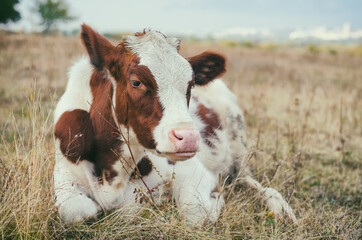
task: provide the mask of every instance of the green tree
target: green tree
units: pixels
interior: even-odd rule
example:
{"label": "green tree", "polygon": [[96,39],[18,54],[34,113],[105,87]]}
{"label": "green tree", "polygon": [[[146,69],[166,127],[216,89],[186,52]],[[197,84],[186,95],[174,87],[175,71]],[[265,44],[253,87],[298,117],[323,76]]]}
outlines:
{"label": "green tree", "polygon": [[40,1],[38,4],[38,11],[40,14],[42,20],[41,25],[45,26],[44,33],[49,33],[54,27],[58,22],[64,22],[69,21],[75,19],[74,17],[69,15],[68,6],[61,0],[48,0],[44,1]]}
{"label": "green tree", "polygon": [[18,11],[13,7],[17,4],[18,4],[19,0],[1,0],[0,3],[0,23],[5,23],[5,24],[9,21],[17,22],[20,18],[20,15]]}

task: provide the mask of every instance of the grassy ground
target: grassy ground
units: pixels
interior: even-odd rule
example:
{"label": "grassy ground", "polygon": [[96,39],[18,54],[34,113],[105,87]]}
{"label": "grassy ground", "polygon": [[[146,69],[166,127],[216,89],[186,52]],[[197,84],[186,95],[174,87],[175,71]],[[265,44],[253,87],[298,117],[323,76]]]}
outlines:
{"label": "grassy ground", "polygon": [[106,214],[97,221],[65,226],[59,219],[54,203],[52,173],[54,162],[52,126],[52,114],[57,98],[63,93],[66,82],[66,70],[79,55],[85,53],[78,38],[0,33],[0,131],[1,135],[0,158],[0,234],[3,239],[63,239],[67,238],[128,239],[354,239],[361,238],[362,207],[362,57],[358,51],[340,46],[335,48],[310,46],[303,48],[271,45],[255,46],[251,44],[219,43],[186,43],[182,45],[182,55],[189,56],[210,49],[224,53],[228,59],[228,71],[224,79],[238,97],[240,106],[244,109],[248,130],[248,144],[253,157],[250,161],[256,178],[264,185],[277,188],[290,203],[300,221],[294,225],[287,221],[274,221],[273,217],[266,214],[265,207],[246,189],[226,191],[227,203],[218,221],[214,224],[199,228],[185,224],[179,220],[175,206],[167,202],[157,207],[149,204],[137,213],[131,215],[119,210]]}

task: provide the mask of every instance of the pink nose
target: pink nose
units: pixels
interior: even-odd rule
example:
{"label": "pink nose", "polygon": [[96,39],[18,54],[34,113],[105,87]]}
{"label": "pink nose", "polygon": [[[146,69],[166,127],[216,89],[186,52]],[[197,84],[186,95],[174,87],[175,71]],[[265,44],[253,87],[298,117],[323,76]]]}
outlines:
{"label": "pink nose", "polygon": [[176,152],[193,152],[197,151],[199,146],[198,147],[200,136],[200,135],[199,131],[190,129],[174,129],[169,133],[169,137],[172,143],[174,144]]}

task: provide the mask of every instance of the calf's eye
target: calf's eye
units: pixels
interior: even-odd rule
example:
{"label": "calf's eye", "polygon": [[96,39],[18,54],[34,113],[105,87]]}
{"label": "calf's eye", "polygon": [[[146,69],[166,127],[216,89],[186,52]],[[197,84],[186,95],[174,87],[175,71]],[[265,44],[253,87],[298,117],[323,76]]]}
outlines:
{"label": "calf's eye", "polygon": [[136,80],[130,80],[130,82],[132,86],[132,87],[137,88],[143,85],[142,84],[140,81]]}

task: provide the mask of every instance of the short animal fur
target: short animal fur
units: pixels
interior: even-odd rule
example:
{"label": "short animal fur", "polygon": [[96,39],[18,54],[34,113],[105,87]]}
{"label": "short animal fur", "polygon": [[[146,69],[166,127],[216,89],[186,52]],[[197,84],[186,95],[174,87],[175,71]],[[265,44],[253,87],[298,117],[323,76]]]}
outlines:
{"label": "short animal fur", "polygon": [[258,190],[270,210],[279,215],[284,211],[291,219],[296,220],[292,210],[277,190],[263,187],[251,177],[244,157],[247,151],[244,118],[235,96],[219,78],[225,71],[225,58],[220,54],[208,51],[185,59],[178,53],[180,41],[156,31],[147,31],[126,37],[116,46],[84,24],[82,27],[81,38],[89,57],[82,57],[73,65],[69,72],[69,80],[65,92],[57,104],[54,115],[54,125],[56,157],[54,179],[56,202],[61,218],[66,222],[78,222],[97,215],[97,211],[125,207],[133,208],[138,189],[153,189],[161,183],[172,181],[172,194],[179,209],[180,215],[189,222],[201,224],[207,221],[215,222],[224,204],[223,195],[218,191],[219,175],[233,178],[242,169],[242,176],[248,184]]}

